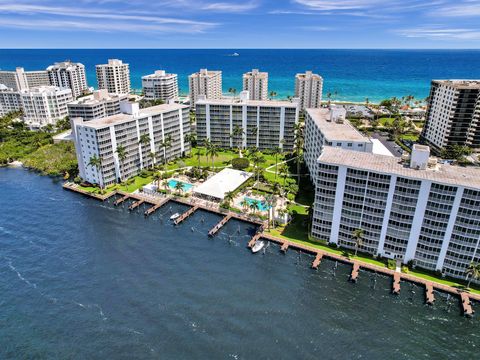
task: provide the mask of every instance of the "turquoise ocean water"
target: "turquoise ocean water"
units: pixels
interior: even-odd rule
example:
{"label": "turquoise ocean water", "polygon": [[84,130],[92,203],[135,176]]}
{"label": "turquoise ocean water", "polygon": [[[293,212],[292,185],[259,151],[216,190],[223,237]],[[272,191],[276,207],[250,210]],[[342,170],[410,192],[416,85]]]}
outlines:
{"label": "turquoise ocean water", "polygon": [[[393,96],[413,95],[418,98],[425,98],[428,94],[431,79],[442,78],[480,78],[480,51],[476,50],[302,50],[245,49],[239,50],[212,49],[204,50],[199,49],[191,50],[150,49],[94,50],[80,49],[10,50],[1,49],[0,54],[0,69],[10,69],[21,66],[29,70],[45,68],[54,62],[69,59],[86,64],[89,85],[96,86],[95,71],[95,64],[104,63],[110,58],[119,58],[130,64],[132,87],[137,89],[141,88],[141,76],[151,73],[158,68],[179,74],[180,91],[185,94],[188,90],[188,75],[202,68],[223,70],[223,88],[226,93],[231,86],[240,91],[242,85],[241,74],[254,68],[269,72],[269,89],[277,92],[281,99],[293,94],[295,73],[310,70],[319,73],[324,77],[324,95],[328,92],[337,93],[335,100],[364,101],[367,96],[370,101],[377,101]],[[233,57],[228,55],[238,51],[241,56]]]}

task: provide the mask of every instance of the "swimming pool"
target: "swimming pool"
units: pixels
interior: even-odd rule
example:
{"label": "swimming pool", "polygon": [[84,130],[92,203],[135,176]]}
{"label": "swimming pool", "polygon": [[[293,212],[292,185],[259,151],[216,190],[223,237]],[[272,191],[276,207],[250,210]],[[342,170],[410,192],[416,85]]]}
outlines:
{"label": "swimming pool", "polygon": [[183,191],[186,192],[190,190],[193,186],[192,184],[180,181],[174,179],[170,179],[168,182],[168,187],[174,190],[178,182],[179,183],[183,184]]}
{"label": "swimming pool", "polygon": [[266,202],[251,198],[247,197],[244,197],[244,200],[250,205],[253,203],[257,203],[258,205],[258,209],[261,211],[268,211],[271,207]]}

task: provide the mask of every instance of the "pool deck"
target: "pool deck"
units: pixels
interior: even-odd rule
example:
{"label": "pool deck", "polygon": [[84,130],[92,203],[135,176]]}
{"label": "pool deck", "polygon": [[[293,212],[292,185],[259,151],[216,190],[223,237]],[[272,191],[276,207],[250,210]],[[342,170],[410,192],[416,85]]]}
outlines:
{"label": "pool deck", "polygon": [[434,300],[434,290],[440,291],[460,297],[464,316],[473,317],[474,311],[471,304],[471,300],[480,301],[480,294],[471,293],[446,285],[431,281],[408,274],[401,273],[384,267],[364,262],[353,260],[345,256],[328,252],[306,245],[276,237],[263,232],[265,222],[260,220],[249,217],[219,208],[211,207],[200,203],[191,198],[187,199],[183,198],[168,196],[164,198],[156,198],[138,193],[128,193],[118,190],[105,195],[93,194],[80,188],[78,185],[68,182],[63,185],[63,188],[69,190],[103,201],[115,195],[123,196],[113,204],[117,205],[129,199],[137,201],[129,207],[137,204],[134,208],[144,203],[150,204],[153,206],[145,211],[145,216],[149,215],[169,201],[174,201],[183,204],[191,206],[182,216],[186,214],[185,218],[199,209],[225,216],[215,227],[210,230],[209,234],[218,232],[220,228],[232,218],[251,223],[259,226],[257,232],[248,243],[248,247],[252,248],[256,241],[262,238],[266,240],[280,244],[282,252],[290,248],[316,256],[311,266],[314,270],[318,268],[323,257],[329,258],[333,260],[352,265],[352,272],[350,278],[356,280],[360,269],[381,273],[392,277],[392,293],[399,294],[401,285],[401,281],[406,281],[420,285],[425,287],[426,303],[433,304]]}

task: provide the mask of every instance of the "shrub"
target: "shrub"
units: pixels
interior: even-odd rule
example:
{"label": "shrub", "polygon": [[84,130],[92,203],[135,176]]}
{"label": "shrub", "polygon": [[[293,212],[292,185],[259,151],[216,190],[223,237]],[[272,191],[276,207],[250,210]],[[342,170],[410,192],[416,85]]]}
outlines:
{"label": "shrub", "polygon": [[409,269],[406,265],[402,265],[401,268],[401,272],[407,274],[409,273]]}
{"label": "shrub", "polygon": [[396,260],[392,259],[388,259],[387,262],[387,268],[391,270],[395,270],[396,268]]}
{"label": "shrub", "polygon": [[74,181],[75,184],[79,184],[83,181],[82,180],[79,176],[76,176],[73,181]]}
{"label": "shrub", "polygon": [[249,160],[246,158],[235,158],[231,160],[232,167],[235,169],[239,170],[243,170],[249,167]]}

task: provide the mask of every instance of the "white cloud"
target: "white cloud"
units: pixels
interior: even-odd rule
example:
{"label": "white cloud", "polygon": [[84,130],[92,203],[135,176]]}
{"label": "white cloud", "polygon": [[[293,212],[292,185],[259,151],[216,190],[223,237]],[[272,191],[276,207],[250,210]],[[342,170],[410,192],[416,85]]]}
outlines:
{"label": "white cloud", "polygon": [[11,27],[34,28],[43,29],[51,27],[60,28],[59,24],[63,24],[72,28],[94,31],[125,31],[148,32],[175,32],[186,33],[203,32],[220,24],[201,21],[171,17],[164,17],[148,15],[137,13],[116,12],[115,10],[111,10],[94,8],[62,7],[25,4],[5,4],[0,1],[0,27]]}
{"label": "white cloud", "polygon": [[454,5],[449,5],[441,7],[432,11],[431,10],[431,15],[435,16],[450,17],[475,17],[480,16],[480,1],[474,0],[468,1],[462,1]]}
{"label": "white cloud", "polygon": [[458,28],[425,27],[419,27],[417,28],[401,29],[394,31],[398,34],[406,37],[413,38],[425,38],[433,40],[480,40],[480,29]]}
{"label": "white cloud", "polygon": [[253,2],[242,3],[244,4],[235,3],[231,3],[221,2],[206,4],[201,8],[204,10],[208,10],[220,12],[243,12],[257,8],[259,4],[256,2],[251,1]]}

